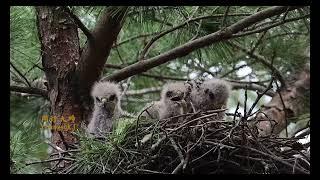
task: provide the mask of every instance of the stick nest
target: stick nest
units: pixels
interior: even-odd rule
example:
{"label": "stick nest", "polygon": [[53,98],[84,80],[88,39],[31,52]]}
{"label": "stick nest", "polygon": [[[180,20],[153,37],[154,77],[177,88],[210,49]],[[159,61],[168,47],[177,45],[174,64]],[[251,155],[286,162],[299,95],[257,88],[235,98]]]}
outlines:
{"label": "stick nest", "polygon": [[134,121],[126,124],[126,128],[121,133],[115,131],[104,140],[91,142],[87,139],[82,139],[81,143],[81,151],[73,155],[76,158],[72,165],[59,172],[62,173],[99,173],[130,174],[168,173],[171,174],[262,174],[297,173],[310,174],[310,157],[305,153],[308,147],[298,142],[299,137],[291,138],[279,138],[275,136],[263,137],[258,137],[255,128],[246,119],[239,114],[228,114],[222,119],[217,115],[224,110],[214,110],[216,111],[192,113],[183,116],[170,118],[165,120],[149,121],[138,118]]}

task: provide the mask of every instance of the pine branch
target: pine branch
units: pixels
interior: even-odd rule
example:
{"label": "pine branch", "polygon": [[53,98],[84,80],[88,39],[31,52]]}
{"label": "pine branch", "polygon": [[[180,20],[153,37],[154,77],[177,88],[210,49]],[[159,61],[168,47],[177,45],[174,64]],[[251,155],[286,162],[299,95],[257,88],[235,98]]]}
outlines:
{"label": "pine branch", "polygon": [[[162,80],[170,80],[185,81],[189,79],[184,78],[175,77],[167,76],[157,75],[146,73],[140,73],[142,74],[138,74],[136,75],[152,78]],[[105,64],[105,67],[115,69],[120,69],[124,68],[123,66],[110,64]],[[105,78],[102,78],[102,82],[103,81],[107,80],[106,76]]]}
{"label": "pine branch", "polygon": [[10,86],[10,91],[24,93],[26,93],[34,95],[39,95],[47,99],[48,99],[48,92],[45,90],[37,88],[31,87],[24,87],[16,86],[12,85],[14,86]]}
{"label": "pine branch", "polygon": [[[192,22],[204,19],[207,19],[220,17],[224,17],[224,14],[219,14],[215,15],[212,15],[196,17],[196,18],[189,19],[184,22],[165,31],[161,32],[156,36],[152,38],[144,48],[142,51],[142,52],[139,59],[144,59],[146,56],[149,49],[153,43],[159,39],[167,34],[172,32],[185,26]],[[246,13],[241,13],[239,14],[231,14],[228,16],[246,16],[251,15]]]}
{"label": "pine branch", "polygon": [[[189,42],[182,45],[159,55],[150,59],[138,62],[120,70],[111,75],[106,78],[107,80],[116,81],[120,81],[129,77],[146,71],[150,69],[173,60],[187,55],[193,51],[213,44],[222,41],[236,37],[232,35],[237,33],[245,28],[265,19],[282,13],[286,11],[288,7],[271,7],[264,10],[243,19],[224,29]],[[299,8],[297,7],[290,7],[290,11]]]}

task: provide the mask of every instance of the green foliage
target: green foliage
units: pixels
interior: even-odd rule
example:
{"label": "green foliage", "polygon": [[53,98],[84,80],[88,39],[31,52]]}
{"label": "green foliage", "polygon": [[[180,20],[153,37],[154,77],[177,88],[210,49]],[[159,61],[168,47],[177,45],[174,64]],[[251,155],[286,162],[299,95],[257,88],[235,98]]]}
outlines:
{"label": "green foliage", "polygon": [[126,146],[127,139],[132,137],[128,137],[129,130],[133,130],[136,124],[136,119],[130,118],[120,118],[117,124],[114,128],[112,132],[107,136],[105,140],[96,140],[87,136],[85,133],[81,132],[76,133],[80,139],[80,152],[75,155],[76,163],[72,164],[73,168],[74,168],[73,173],[87,174],[88,173],[110,173],[110,169],[111,169],[110,165],[114,163],[113,158],[119,157],[126,153],[131,153],[122,148]]}
{"label": "green foliage", "polygon": [[[116,43],[124,43],[111,49],[110,55],[107,59],[107,63],[125,67],[138,61],[142,51],[147,43],[157,34],[184,23],[189,19],[206,16],[215,16],[191,22],[163,36],[154,43],[145,57],[152,58],[190,41],[218,31],[221,27],[227,6],[187,6],[135,7],[106,7],[115,14],[122,10],[126,9],[126,15]],[[207,47],[199,49],[185,56],[147,71],[147,74],[184,78],[189,78],[195,76],[194,78],[206,77],[210,78],[212,74],[220,76],[225,74],[245,61],[252,73],[243,77],[238,74],[241,70],[229,74],[224,78],[242,81],[266,81],[262,84],[267,85],[270,75],[270,71],[266,66],[239,50],[232,47],[225,42],[219,42]],[[13,162],[12,173],[33,173],[41,171],[41,165],[24,166],[26,161],[38,160],[46,158],[47,145],[43,143],[44,137],[44,132],[40,130],[40,116],[48,112],[48,107],[42,106],[45,102],[39,98],[23,98],[12,95],[10,101],[10,135],[11,139],[10,146],[10,155]],[[255,52],[263,56],[278,69],[285,79],[293,74],[309,60],[303,53],[306,47],[310,46],[310,19],[304,19],[284,24],[269,30],[256,47]],[[36,13],[34,7],[24,6],[12,6],[10,10],[10,62],[18,68],[26,77],[30,81],[43,76],[45,72],[34,66],[36,64],[41,67],[40,48],[36,23]],[[135,124],[129,120],[123,120],[114,132],[109,143],[102,143],[82,137],[82,144],[83,154],[78,154],[80,159],[76,169],[81,173],[92,172],[106,172],[105,167],[116,153],[115,148],[123,145],[127,130]],[[93,30],[105,7],[97,6],[74,6],[70,8],[89,30]],[[159,93],[148,93],[140,95],[124,98],[122,105],[128,112],[139,112],[146,103],[140,100],[159,100]],[[157,79],[138,75],[131,78],[129,90],[138,90],[153,87],[161,87],[169,79]],[[236,43],[247,49],[252,49],[258,43],[261,33],[257,33],[231,40],[229,42]],[[268,7],[260,6],[230,6],[228,14],[251,14]],[[243,102],[244,90],[233,92],[228,104],[230,111],[234,111],[238,102]],[[293,18],[309,13],[309,8],[307,7],[300,11],[296,10],[288,13],[286,18]],[[227,16],[224,25],[228,26],[246,17],[242,16]],[[10,82],[14,83],[21,78],[14,69],[10,69]],[[248,107],[252,104],[256,97],[256,93],[248,91]],[[83,32],[79,30],[80,44],[82,48],[87,41]],[[113,73],[118,69],[104,68],[103,77]],[[257,108],[266,103],[271,98],[264,98],[258,102]],[[308,112],[310,96],[305,99],[306,107],[304,111]],[[268,19],[262,23],[272,20],[276,20],[283,17],[279,17]],[[244,108],[242,103],[239,108]],[[125,154],[130,152],[121,151]],[[94,156],[98,154],[103,156]]]}
{"label": "green foliage", "polygon": [[39,40],[37,36],[38,34],[36,24],[35,8],[26,6],[22,7],[18,6],[14,6],[10,8],[10,62],[14,64],[29,80],[34,80],[44,74],[39,68],[33,68],[31,72],[27,73],[29,69],[31,69],[37,63],[41,68],[40,57],[40,47]]}
{"label": "green foliage", "polygon": [[38,173],[42,172],[42,166],[38,164],[26,166],[26,163],[33,161],[37,161],[45,159],[48,157],[47,152],[48,146],[44,142],[45,137],[44,135],[44,131],[40,128],[41,124],[41,115],[48,114],[48,107],[46,107],[43,99],[35,98],[29,99],[21,97],[11,96],[10,99],[10,160],[13,162],[10,167],[12,173]]}

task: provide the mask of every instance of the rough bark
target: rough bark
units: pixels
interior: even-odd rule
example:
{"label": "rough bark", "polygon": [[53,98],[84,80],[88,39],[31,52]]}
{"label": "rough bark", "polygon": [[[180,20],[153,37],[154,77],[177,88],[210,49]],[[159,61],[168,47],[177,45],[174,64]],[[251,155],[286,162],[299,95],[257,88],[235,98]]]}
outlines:
{"label": "rough bark", "polygon": [[88,41],[87,45],[83,49],[78,67],[79,75],[79,80],[81,83],[81,87],[91,87],[94,82],[99,78],[102,70],[113,45],[116,40],[122,26],[121,21],[125,14],[126,8],[123,8],[121,12],[116,15],[112,15],[112,11],[105,10],[102,17],[99,20],[97,24],[92,33],[93,37],[93,41]]}
{"label": "rough bark", "polygon": [[288,122],[288,118],[295,117],[300,115],[309,109],[310,97],[310,69],[309,65],[306,65],[301,72],[300,72],[294,76],[288,86],[281,89],[278,92],[272,99],[272,100],[261,108],[261,113],[257,114],[256,118],[259,122],[256,125],[259,131],[259,136],[267,136],[271,134],[277,134],[281,132],[287,126],[286,122]]}
{"label": "rough bark", "polygon": [[[93,37],[84,48],[81,54],[79,45],[78,28],[66,8],[58,7],[36,7],[38,32],[41,44],[42,56],[42,63],[48,82],[48,95],[51,105],[51,112],[50,117],[56,117],[56,119],[52,119],[52,127],[72,127],[68,130],[64,129],[52,129],[52,143],[64,150],[71,148],[77,141],[76,137],[70,132],[78,128],[90,112],[86,106],[90,104],[90,96],[89,91],[92,84],[99,78],[103,65],[106,61],[113,43],[116,39],[121,27],[121,21],[125,11],[120,12],[119,15],[112,15],[106,11],[102,16],[98,24],[92,33]],[[65,161],[60,164],[63,166],[67,165]]]}
{"label": "rough bark", "polygon": [[[52,122],[52,127],[67,127],[69,126],[78,128],[80,124],[82,115],[80,110],[80,106],[79,98],[76,97],[76,93],[77,89],[75,88],[73,80],[75,76],[76,63],[80,60],[79,47],[79,41],[77,27],[71,20],[67,13],[63,11],[60,7],[36,7],[39,38],[41,43],[42,57],[42,63],[48,82],[48,94],[51,105],[51,113],[49,117],[53,117]],[[72,136],[70,132],[53,128],[52,129],[52,142],[57,146],[63,149],[67,149],[76,141],[76,137]],[[68,121],[69,117],[73,115],[74,117],[74,121]]]}

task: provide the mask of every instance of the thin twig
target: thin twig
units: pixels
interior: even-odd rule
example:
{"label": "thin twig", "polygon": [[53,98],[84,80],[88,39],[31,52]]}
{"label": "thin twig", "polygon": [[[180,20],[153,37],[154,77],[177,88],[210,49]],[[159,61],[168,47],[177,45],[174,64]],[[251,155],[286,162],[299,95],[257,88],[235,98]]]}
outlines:
{"label": "thin twig", "polygon": [[281,83],[281,87],[285,87],[285,81],[281,74],[281,72],[276,69],[272,64],[273,63],[268,62],[268,60],[263,56],[259,54],[252,52],[251,51],[236,44],[235,43],[227,42],[230,45],[237,48],[246,53],[253,58],[260,62],[271,70],[273,71],[277,78]]}
{"label": "thin twig", "polygon": [[88,38],[89,42],[93,40],[94,40],[94,38],[91,32],[90,31],[82,22],[78,17],[79,16],[77,16],[71,12],[71,10],[67,7],[62,7],[70,16],[73,20],[86,36]]}
{"label": "thin twig", "polygon": [[287,131],[288,122],[287,117],[288,119],[287,109],[285,105],[284,101],[282,97],[282,95],[280,91],[280,88],[276,80],[275,83],[277,87],[277,91],[281,101],[283,108],[284,114],[285,124],[286,122],[285,127],[286,137],[288,137],[288,129]]}
{"label": "thin twig", "polygon": [[295,21],[309,17],[310,17],[310,14],[309,14],[299,17],[287,19],[284,21],[280,21],[264,27],[257,29],[249,31],[247,31],[239,33],[233,35],[233,37],[239,37],[246,36],[251,34],[258,33],[262,32],[277,26],[290,22]]}
{"label": "thin twig", "polygon": [[[256,152],[260,154],[271,158],[289,167],[290,167],[294,168],[292,164],[291,164],[276,156],[271,155],[255,149],[249,147],[237,145],[233,145],[240,148],[244,148],[254,152]],[[295,167],[295,169],[302,173],[307,174],[309,173],[304,170],[298,167]]]}
{"label": "thin twig", "polygon": [[250,62],[251,63],[241,65],[235,68],[234,68],[226,73],[218,77],[223,78],[236,71],[243,68],[254,64],[258,62],[255,61],[254,61]]}
{"label": "thin twig", "polygon": [[23,78],[29,87],[31,87],[31,85],[27,79],[18,69],[18,68],[15,67],[11,61],[10,64],[15,71]]}
{"label": "thin twig", "polygon": [[268,90],[272,88],[272,83],[274,79],[272,77],[272,80],[270,82],[268,86],[261,94],[257,92],[258,95],[255,101],[249,110],[247,114],[245,114],[245,117],[251,116],[250,115],[252,112],[254,108],[259,101],[263,96],[264,95],[265,95]]}
{"label": "thin twig", "polygon": [[[184,26],[189,24],[189,23],[203,19],[207,19],[211,18],[222,17],[225,15],[223,14],[218,14],[216,15],[202,16],[186,20],[186,21],[172,28],[167,30],[160,33],[156,36],[152,38],[144,48],[142,51],[142,52],[139,59],[143,59],[145,58],[147,54],[146,54],[148,50],[155,41],[156,41],[165,35],[174,31]],[[231,14],[228,16],[243,16],[252,15],[250,14],[243,13],[241,14]]]}
{"label": "thin twig", "polygon": [[112,48],[114,48],[122,45],[136,39],[143,38],[157,34],[159,33],[157,32],[153,33],[143,34],[131,37],[118,43],[113,45]]}
{"label": "thin twig", "polygon": [[184,164],[184,162],[185,160],[181,151],[173,139],[173,138],[170,137],[169,139],[173,147],[176,151],[177,152],[180,159],[180,164],[176,167],[172,173],[173,174],[177,174],[180,169],[181,169]]}
{"label": "thin twig", "polygon": [[56,158],[40,161],[36,161],[24,164],[26,165],[26,166],[34,164],[44,163],[56,161],[62,161],[60,160],[71,161],[77,161],[75,159],[64,157],[59,157],[61,158]]}
{"label": "thin twig", "polygon": [[231,6],[227,6],[222,20],[221,23],[220,28],[224,28],[226,25],[226,19],[227,19],[230,7]]}

